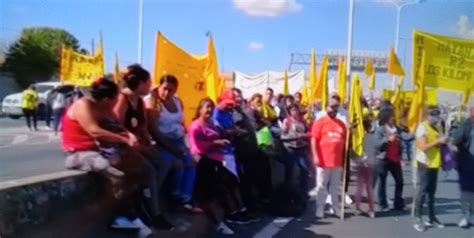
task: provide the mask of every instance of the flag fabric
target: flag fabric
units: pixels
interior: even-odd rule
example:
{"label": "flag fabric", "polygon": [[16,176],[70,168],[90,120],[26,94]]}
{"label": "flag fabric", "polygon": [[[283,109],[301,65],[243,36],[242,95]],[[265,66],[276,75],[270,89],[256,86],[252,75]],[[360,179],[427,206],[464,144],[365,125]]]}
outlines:
{"label": "flag fabric", "polygon": [[339,60],[338,66],[337,79],[337,92],[341,99],[344,104],[346,102],[347,86],[347,85],[346,64],[344,59],[342,56]]}
{"label": "flag fabric", "polygon": [[208,42],[208,58],[204,74],[206,89],[207,96],[213,100],[215,102],[217,102],[217,99],[220,95],[219,89],[220,79],[218,68],[217,58],[213,41],[212,35],[209,35]]}
{"label": "flag fabric", "polygon": [[[412,78],[416,78],[422,59],[422,51],[426,56],[425,63],[429,69],[425,76],[424,83],[426,87],[446,89],[452,91],[456,91],[463,94],[466,88],[471,88],[471,83],[474,82],[474,54],[472,49],[474,49],[474,40],[465,38],[457,38],[446,36],[433,34],[417,30],[413,30],[412,44],[413,46],[412,56],[413,74]],[[418,83],[413,79],[415,85]]]}
{"label": "flag fabric", "polygon": [[[313,48],[311,51],[310,72],[310,75],[309,80],[310,78],[310,83],[309,88],[312,93],[313,91],[316,86],[317,77],[316,72],[316,62],[315,51]],[[314,95],[311,95],[310,99],[314,99],[311,97]]]}
{"label": "flag fabric", "polygon": [[199,99],[206,97],[207,93],[206,81],[204,77],[204,73],[208,62],[208,54],[196,55],[189,53],[179,47],[158,31],[156,41],[154,73],[153,81],[154,85],[158,85],[161,77],[166,74],[172,74],[178,79],[179,85],[177,93],[184,105],[183,112],[184,110],[185,125],[189,126],[196,111],[196,107]]}
{"label": "flag fabric", "polygon": [[222,78],[220,78],[219,81],[219,83],[217,95],[219,96],[223,94],[226,89],[226,87],[225,80]]}
{"label": "flag fabric", "polygon": [[419,73],[417,76],[417,86],[418,86],[412,101],[407,118],[407,125],[410,131],[410,132],[414,133],[418,124],[420,121],[423,109],[423,103],[425,91],[424,87],[424,83],[426,67],[425,63],[426,61],[425,59],[426,57],[423,51],[423,53],[422,62],[418,71]]}
{"label": "flag fabric", "polygon": [[393,48],[391,48],[390,51],[389,55],[388,64],[387,73],[394,75],[400,76],[404,76],[405,74],[405,73],[395,52]]}
{"label": "flag fabric", "polygon": [[329,58],[326,56],[324,56],[322,63],[321,69],[318,76],[318,79],[312,92],[312,98],[315,99],[320,99],[321,101],[322,108],[326,108],[328,96],[327,89],[328,70],[329,64]]}
{"label": "flag fabric", "polygon": [[100,40],[98,49],[94,56],[79,53],[70,48],[63,46],[61,50],[60,73],[60,78],[62,82],[70,84],[81,87],[87,87],[91,86],[92,82],[98,78],[104,75],[104,58],[103,53],[102,40]]}
{"label": "flag fabric", "polygon": [[288,77],[288,72],[289,71],[285,70],[284,75],[283,93],[283,95],[289,95]]}
{"label": "flag fabric", "polygon": [[301,102],[303,105],[308,105],[310,103],[308,91],[308,86],[306,81],[304,81],[303,86],[301,90],[302,99]]}
{"label": "flag fabric", "polygon": [[401,118],[401,113],[403,108],[402,101],[403,103],[401,92],[401,85],[399,84],[396,89],[394,94],[391,99],[391,103],[394,109],[395,119],[397,125],[399,125]]}
{"label": "flag fabric", "polygon": [[363,154],[364,129],[363,124],[363,117],[361,101],[362,89],[359,79],[357,74],[354,74],[353,78],[350,102],[349,103],[349,118],[352,125],[354,125],[351,132],[352,144],[352,149],[356,156],[362,156]]}
{"label": "flag fabric", "polygon": [[115,56],[114,70],[113,77],[114,81],[118,84],[120,84],[121,79],[120,77],[120,73],[119,60],[117,52],[116,51]]}
{"label": "flag fabric", "polygon": [[365,69],[365,73],[369,78],[369,82],[368,86],[370,90],[374,90],[375,88],[375,70],[373,64],[373,62],[371,58],[369,58],[366,63]]}

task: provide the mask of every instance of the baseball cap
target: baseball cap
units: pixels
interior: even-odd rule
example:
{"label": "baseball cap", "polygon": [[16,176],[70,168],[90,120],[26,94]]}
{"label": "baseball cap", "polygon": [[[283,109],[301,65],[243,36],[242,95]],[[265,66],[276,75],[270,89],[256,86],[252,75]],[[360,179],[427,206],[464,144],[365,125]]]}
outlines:
{"label": "baseball cap", "polygon": [[219,96],[218,101],[219,103],[223,103],[227,105],[232,105],[232,106],[236,104],[236,101],[235,96],[232,90],[231,89],[227,89]]}

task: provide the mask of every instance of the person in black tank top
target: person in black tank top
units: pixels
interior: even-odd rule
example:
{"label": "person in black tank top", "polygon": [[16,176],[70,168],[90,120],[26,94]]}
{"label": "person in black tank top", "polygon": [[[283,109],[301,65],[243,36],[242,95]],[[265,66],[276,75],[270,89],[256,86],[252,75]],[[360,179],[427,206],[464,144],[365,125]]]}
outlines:
{"label": "person in black tank top", "polygon": [[[114,109],[115,113],[121,124],[136,136],[140,145],[137,150],[142,156],[146,158],[143,165],[146,172],[146,182],[142,197],[146,200],[145,206],[148,214],[154,227],[163,230],[169,230],[173,229],[173,225],[168,222],[162,214],[158,202],[159,192],[162,186],[164,180],[171,166],[160,164],[160,159],[157,152],[152,145],[151,141],[151,137],[148,131],[148,126],[145,111],[144,103],[142,97],[148,94],[151,88],[151,80],[149,72],[144,69],[139,65],[132,65],[127,67],[127,72],[122,76],[125,86]],[[160,166],[153,166],[158,163]]]}

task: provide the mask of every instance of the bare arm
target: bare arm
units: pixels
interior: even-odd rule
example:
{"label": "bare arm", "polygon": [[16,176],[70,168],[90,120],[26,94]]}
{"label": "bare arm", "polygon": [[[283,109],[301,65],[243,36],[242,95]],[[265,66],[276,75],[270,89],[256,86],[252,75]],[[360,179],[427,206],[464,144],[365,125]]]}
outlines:
{"label": "bare arm", "polygon": [[120,93],[119,96],[118,100],[116,104],[113,109],[114,114],[118,120],[121,125],[124,125],[125,123],[125,114],[128,106],[126,97],[124,95]]}
{"label": "bare arm", "polygon": [[418,137],[416,140],[416,144],[417,148],[418,148],[423,151],[426,151],[434,147],[436,147],[444,143],[444,137],[438,139],[432,142],[428,143],[427,140],[426,136],[422,136],[424,137]]}
{"label": "bare arm", "polygon": [[119,134],[113,133],[103,129],[99,126],[92,110],[90,103],[84,100],[80,100],[75,107],[74,114],[73,116],[85,131],[94,138],[110,142],[123,143],[129,144],[129,139],[126,137]]}

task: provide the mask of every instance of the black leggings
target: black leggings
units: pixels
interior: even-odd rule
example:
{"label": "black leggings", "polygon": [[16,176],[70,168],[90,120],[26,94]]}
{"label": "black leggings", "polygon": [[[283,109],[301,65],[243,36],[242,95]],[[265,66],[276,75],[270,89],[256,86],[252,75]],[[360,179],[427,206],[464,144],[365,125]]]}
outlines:
{"label": "black leggings", "polygon": [[33,123],[34,129],[37,129],[37,114],[35,109],[27,109],[23,108],[23,113],[26,119],[26,122],[29,129],[31,129],[31,119],[33,119]]}
{"label": "black leggings", "polygon": [[244,207],[243,206],[239,188],[239,182],[237,177],[235,176],[224,167],[222,162],[214,160],[204,156],[200,160],[197,165],[197,171],[194,192],[193,196],[195,201],[201,206],[208,217],[213,223],[218,223],[217,213],[213,206],[215,202],[222,207],[227,215]]}

